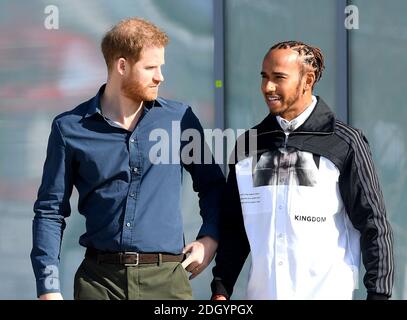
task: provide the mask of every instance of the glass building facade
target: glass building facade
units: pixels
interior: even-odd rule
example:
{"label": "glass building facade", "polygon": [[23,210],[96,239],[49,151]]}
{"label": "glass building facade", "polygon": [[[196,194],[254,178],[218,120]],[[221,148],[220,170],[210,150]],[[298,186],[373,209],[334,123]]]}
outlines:
{"label": "glass building facade", "polygon": [[[159,95],[190,104],[205,128],[248,129],[265,117],[267,110],[260,91],[260,70],[263,57],[271,45],[281,40],[300,40],[322,48],[326,61],[326,69],[315,90],[334,110],[341,119],[363,130],[369,140],[385,199],[388,215],[394,231],[396,265],[394,299],[407,299],[407,219],[403,214],[403,199],[407,192],[407,130],[404,126],[405,77],[407,66],[403,59],[407,39],[406,2],[402,0],[359,0],[355,1],[333,0],[192,0],[119,0],[114,2],[106,0],[56,0],[51,3],[44,0],[6,0],[0,2],[0,250],[2,261],[0,265],[0,299],[36,299],[35,281],[30,262],[32,210],[41,177],[47,142],[52,120],[56,115],[75,106],[93,96],[106,80],[106,67],[99,48],[101,38],[108,29],[123,18],[134,16],[146,18],[165,30],[171,39],[166,51],[166,63],[163,70],[165,79]],[[61,267],[61,287],[65,299],[72,299],[74,274],[83,257],[84,249],[78,245],[79,236],[84,232],[84,218],[76,211],[77,195],[75,191],[71,199],[72,215],[68,218],[62,246]],[[186,242],[194,240],[200,224],[197,196],[193,193],[189,174],[184,174],[183,211]],[[206,299],[210,297],[211,265],[192,283],[195,299]],[[234,299],[243,299],[250,260],[249,258],[235,288]],[[366,296],[362,282],[354,298],[362,299]],[[58,20],[49,21],[52,13],[57,14]],[[345,27],[345,21],[352,15],[353,20]],[[50,24],[59,28],[49,30]]]}

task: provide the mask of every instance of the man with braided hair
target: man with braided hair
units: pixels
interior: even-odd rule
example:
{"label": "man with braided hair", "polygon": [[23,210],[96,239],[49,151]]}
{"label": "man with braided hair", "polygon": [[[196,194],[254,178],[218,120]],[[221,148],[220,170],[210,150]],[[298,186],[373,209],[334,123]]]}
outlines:
{"label": "man with braided hair", "polygon": [[[339,121],[321,98],[312,94],[314,86],[321,77],[324,67],[324,57],[319,49],[295,40],[275,44],[267,53],[263,61],[261,89],[270,113],[264,120],[239,138],[229,164],[229,173],[221,218],[221,233],[211,287],[214,300],[229,299],[238,276],[249,253],[252,259],[246,298],[251,299],[352,299],[354,290],[357,286],[361,255],[365,267],[364,284],[367,290],[367,299],[387,299],[391,296],[393,283],[393,256],[392,231],[387,219],[383,198],[367,141],[361,131]],[[256,144],[240,143],[257,138],[256,148],[251,147]],[[250,146],[242,150],[241,145]]]}

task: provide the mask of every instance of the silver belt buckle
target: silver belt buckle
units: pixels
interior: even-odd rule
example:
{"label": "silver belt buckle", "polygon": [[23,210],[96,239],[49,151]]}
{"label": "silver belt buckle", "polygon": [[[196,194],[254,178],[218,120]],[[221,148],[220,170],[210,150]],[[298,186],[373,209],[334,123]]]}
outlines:
{"label": "silver belt buckle", "polygon": [[134,263],[126,263],[123,265],[127,267],[130,266],[138,266],[139,264],[139,253],[137,252],[124,252],[125,256],[126,254],[135,255],[136,257],[136,262]]}

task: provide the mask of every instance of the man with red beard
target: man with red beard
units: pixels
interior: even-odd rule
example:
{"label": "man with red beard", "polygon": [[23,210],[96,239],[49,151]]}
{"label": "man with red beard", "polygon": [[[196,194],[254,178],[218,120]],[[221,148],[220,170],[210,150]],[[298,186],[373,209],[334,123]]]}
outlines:
{"label": "man with red beard", "polygon": [[221,230],[216,265],[213,270],[214,279],[212,283],[213,300],[229,299],[233,292],[233,288],[247,256],[251,251],[251,266],[246,295],[247,299],[352,299],[354,290],[358,285],[359,266],[361,254],[366,272],[364,279],[368,299],[387,299],[391,296],[394,274],[392,232],[386,214],[383,198],[367,141],[361,132],[338,120],[322,99],[312,94],[315,83],[320,79],[324,68],[324,59],[320,49],[297,41],[287,41],[273,45],[264,58],[261,73],[262,78],[261,89],[270,113],[263,121],[238,139],[237,146],[246,145],[240,141],[257,138],[257,148],[236,149],[232,157],[221,218]]}
{"label": "man with red beard", "polygon": [[[79,193],[78,210],[86,218],[86,231],[80,238],[79,243],[86,248],[85,258],[76,273],[74,284],[74,299],[192,299],[192,292],[185,269],[191,273],[190,280],[202,272],[212,259],[217,248],[219,204],[224,185],[224,175],[217,164],[204,162],[204,155],[208,148],[204,141],[203,129],[189,106],[158,97],[158,87],[164,80],[161,69],[164,62],[164,51],[168,41],[167,35],[153,24],[142,19],[132,18],[120,22],[104,35],[101,46],[108,70],[107,83],[101,87],[96,96],[54,119],[49,140],[42,181],[34,207],[32,263],[37,283],[37,294],[43,300],[62,299],[59,282],[59,264],[61,243],[66,218],[70,213],[69,199],[74,185]],[[186,246],[184,242],[180,198],[183,167],[191,174],[195,191],[199,193],[201,214],[203,222],[196,240]],[[155,129],[165,132],[171,144],[179,147],[166,149],[170,154],[164,155],[150,152],[156,141],[150,138]],[[201,139],[194,141],[180,139],[185,130],[195,130]],[[183,147],[195,142],[195,147],[186,154],[197,153],[191,162],[182,157]],[[174,159],[170,163],[164,159]]]}

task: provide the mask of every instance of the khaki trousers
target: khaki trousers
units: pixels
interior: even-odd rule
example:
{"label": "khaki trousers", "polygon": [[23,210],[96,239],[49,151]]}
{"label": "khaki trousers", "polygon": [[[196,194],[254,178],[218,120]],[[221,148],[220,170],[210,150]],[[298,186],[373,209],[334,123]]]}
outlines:
{"label": "khaki trousers", "polygon": [[128,266],[113,264],[102,263],[98,264],[94,259],[89,258],[85,258],[79,267],[75,275],[74,284],[74,300],[156,300],[163,299],[167,300],[180,299],[192,299],[192,291],[186,271],[179,262],[163,262],[151,264],[141,264],[137,266]]}

